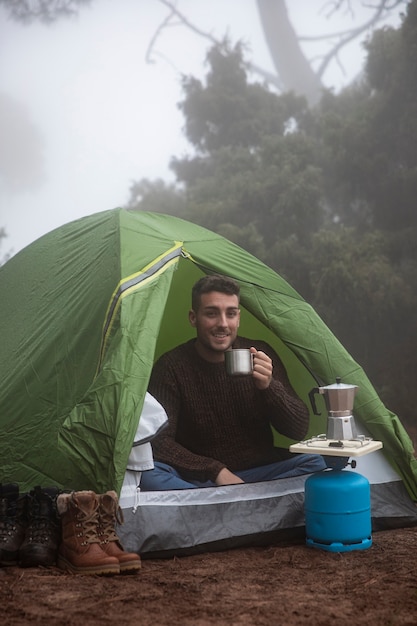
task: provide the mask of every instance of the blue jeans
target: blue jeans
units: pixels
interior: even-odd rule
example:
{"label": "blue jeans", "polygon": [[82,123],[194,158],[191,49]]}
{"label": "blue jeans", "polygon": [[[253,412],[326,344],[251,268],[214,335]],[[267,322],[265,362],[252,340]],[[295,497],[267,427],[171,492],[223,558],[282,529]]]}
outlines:
{"label": "blue jeans", "polygon": [[[305,454],[295,454],[293,458],[277,462],[267,465],[235,472],[233,473],[239,477],[246,483],[251,483],[276,479],[279,478],[287,478],[317,472],[326,469],[327,466],[325,461],[321,455]],[[175,468],[164,463],[156,461],[154,469],[142,472],[141,489],[145,491],[155,491],[164,490],[185,489],[216,486],[215,482],[209,481],[185,480]]]}

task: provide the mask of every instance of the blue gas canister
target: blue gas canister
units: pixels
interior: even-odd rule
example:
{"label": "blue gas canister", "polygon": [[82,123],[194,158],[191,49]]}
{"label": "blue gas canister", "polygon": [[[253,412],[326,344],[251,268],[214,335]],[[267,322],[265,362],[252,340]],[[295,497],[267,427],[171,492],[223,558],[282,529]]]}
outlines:
{"label": "blue gas canister", "polygon": [[370,482],[363,476],[355,472],[340,470],[330,470],[310,475],[305,484],[305,503],[306,545],[334,552],[341,552],[368,549],[372,544],[371,525]]}

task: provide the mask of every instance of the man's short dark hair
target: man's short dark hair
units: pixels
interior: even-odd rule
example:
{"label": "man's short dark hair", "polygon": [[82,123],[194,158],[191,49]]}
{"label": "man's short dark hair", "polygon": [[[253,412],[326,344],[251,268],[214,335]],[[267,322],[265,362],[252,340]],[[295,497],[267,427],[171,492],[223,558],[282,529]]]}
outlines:
{"label": "man's short dark hair", "polygon": [[238,283],[234,280],[228,277],[220,275],[206,275],[198,280],[194,285],[192,289],[192,308],[195,312],[199,307],[202,294],[209,293],[215,291],[229,295],[236,295],[240,299],[240,288]]}

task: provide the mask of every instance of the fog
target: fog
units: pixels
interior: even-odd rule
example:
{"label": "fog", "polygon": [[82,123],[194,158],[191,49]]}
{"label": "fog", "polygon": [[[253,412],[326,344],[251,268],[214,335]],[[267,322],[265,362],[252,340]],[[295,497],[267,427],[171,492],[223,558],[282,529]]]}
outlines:
{"label": "fog", "polygon": [[[161,31],[152,48],[151,63],[146,60],[147,50],[169,10],[157,0],[93,0],[90,7],[82,8],[77,17],[59,21],[49,26],[38,23],[26,26],[9,20],[4,9],[0,8],[0,225],[8,234],[0,249],[0,258],[6,253],[14,254],[41,235],[67,222],[80,217],[126,204],[132,182],[143,178],[172,180],[169,159],[191,151],[182,133],[183,118],[176,105],[181,99],[181,73],[203,78],[205,72],[204,59],[211,42],[182,25],[172,26]],[[266,70],[274,71],[262,34],[254,0],[181,0],[177,5],[192,23],[218,40],[227,33],[233,42],[242,39],[249,44],[250,58]],[[323,0],[290,1],[290,14],[297,33],[309,35],[349,28],[360,16],[341,13],[328,20],[320,8],[326,4]],[[339,90],[360,72],[365,56],[361,37],[351,45],[329,69],[325,77],[326,86]],[[396,26],[401,18],[393,17],[390,22]]]}

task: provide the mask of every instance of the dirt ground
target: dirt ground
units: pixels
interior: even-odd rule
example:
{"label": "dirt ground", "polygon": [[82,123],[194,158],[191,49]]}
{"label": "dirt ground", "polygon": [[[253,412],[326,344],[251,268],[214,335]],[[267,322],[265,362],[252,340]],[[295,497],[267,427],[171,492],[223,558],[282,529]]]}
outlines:
{"label": "dirt ground", "polygon": [[87,625],[123,624],[129,626],[178,626],[235,625],[244,626],[297,625],[348,626],[357,625],[417,625],[417,581],[416,576],[417,528],[374,532],[372,546],[365,550],[335,553],[308,547],[302,542],[249,548],[160,560],[143,560],[139,574],[109,577],[70,575],[54,567],[25,569],[17,567],[0,568],[0,592],[1,622],[7,626],[20,626],[26,624],[44,624],[74,626]]}

